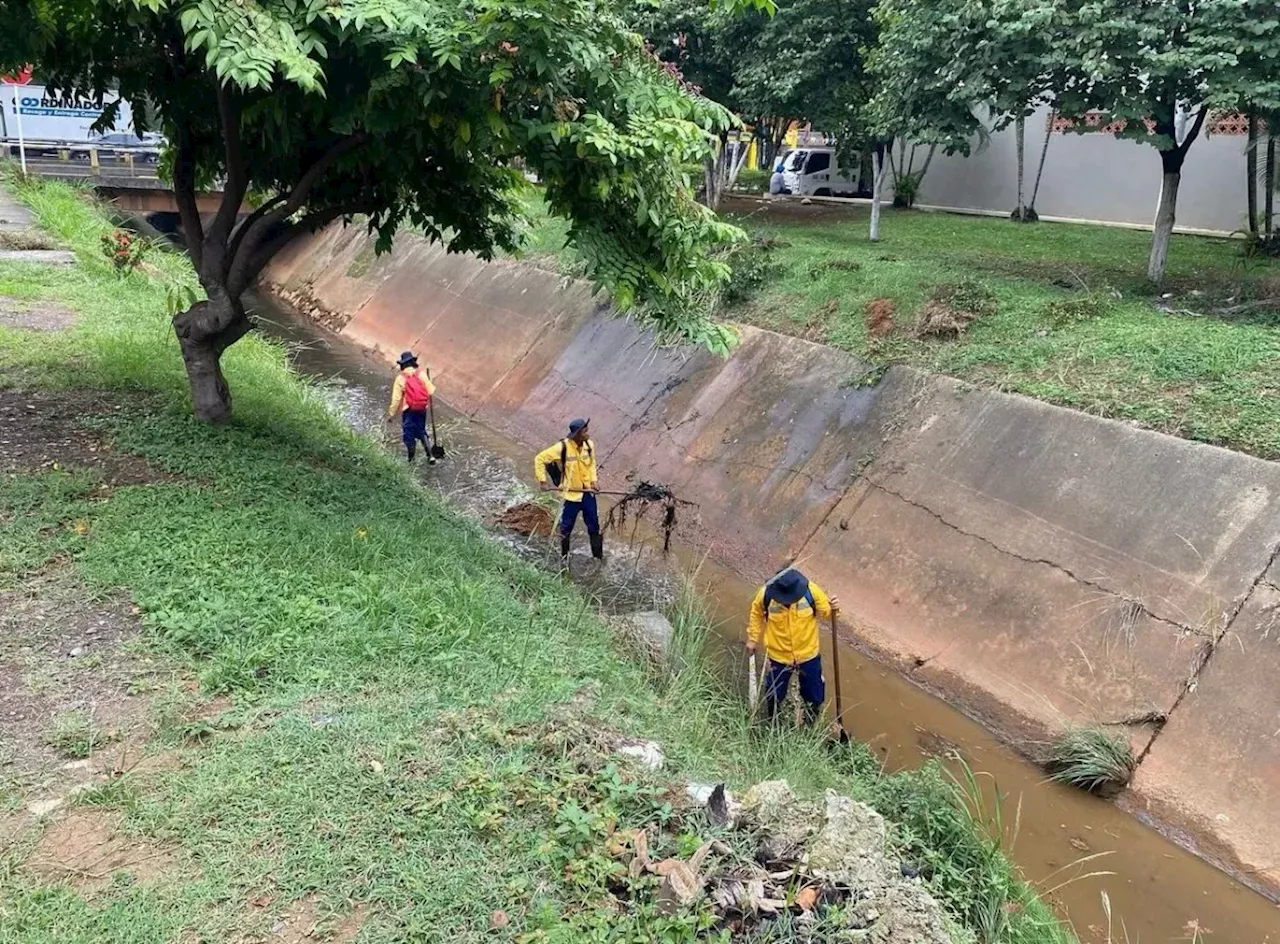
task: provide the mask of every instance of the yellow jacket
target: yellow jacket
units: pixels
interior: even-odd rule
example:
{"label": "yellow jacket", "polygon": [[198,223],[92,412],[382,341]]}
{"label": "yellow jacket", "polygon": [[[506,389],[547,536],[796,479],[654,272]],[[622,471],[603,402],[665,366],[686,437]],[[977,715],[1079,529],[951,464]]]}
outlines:
{"label": "yellow jacket", "polygon": [[403,407],[405,376],[411,373],[417,374],[421,377],[429,396],[434,396],[435,388],[425,371],[419,368],[410,367],[398,372],[393,383],[391,401],[388,413],[391,417],[401,412]]}
{"label": "yellow jacket", "polygon": [[563,445],[565,457],[565,467],[559,491],[563,499],[569,501],[582,501],[584,488],[597,483],[598,479],[594,444],[589,438],[581,448],[573,439],[565,439],[557,442],[537,454],[534,460],[534,472],[536,480],[541,484],[547,483],[549,479],[546,469],[547,463],[559,463]]}
{"label": "yellow jacket", "polygon": [[820,651],[818,618],[831,619],[830,597],[815,583],[809,581],[808,586],[813,598],[813,608],[804,596],[789,606],[771,599],[768,614],[764,608],[765,585],[758,590],[751,604],[748,639],[758,645],[763,635],[766,656],[775,662],[791,665],[802,663],[818,655]]}

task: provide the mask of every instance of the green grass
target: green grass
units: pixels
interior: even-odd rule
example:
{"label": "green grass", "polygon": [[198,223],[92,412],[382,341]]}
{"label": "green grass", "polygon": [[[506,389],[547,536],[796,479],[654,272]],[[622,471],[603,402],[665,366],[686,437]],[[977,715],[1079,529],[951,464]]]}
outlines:
{"label": "green grass", "polygon": [[[1124,229],[1049,223],[1018,225],[1006,220],[908,211],[887,211],[879,244],[867,242],[865,213],[859,209],[802,220],[742,218],[745,227],[785,243],[771,252],[775,275],[751,301],[728,312],[729,317],[826,342],[880,363],[909,364],[1108,417],[1135,421],[1154,429],[1271,458],[1280,457],[1280,341],[1277,309],[1258,306],[1228,317],[1213,313],[1280,294],[1280,265],[1245,261],[1234,241],[1186,236],[1173,238],[1164,300],[1143,281],[1150,234]],[[967,280],[979,280],[996,295],[997,310],[976,320],[958,340],[915,339],[909,330],[918,311],[938,287]],[[881,297],[896,303],[898,330],[886,338],[868,338],[863,319],[866,304]],[[1174,312],[1157,310],[1157,300]]]}
{"label": "green grass", "polygon": [[[0,940],[68,944],[240,939],[263,934],[291,903],[313,896],[319,915],[343,916],[359,903],[369,916],[359,942],[490,940],[493,913],[502,909],[521,941],[694,940],[698,915],[661,916],[645,905],[620,914],[602,906],[613,867],[601,852],[612,832],[661,822],[668,853],[697,844],[706,825],[671,812],[664,789],[679,779],[726,780],[736,790],[765,777],[786,777],[801,792],[833,787],[874,804],[890,819],[902,854],[929,865],[933,889],[956,919],[973,927],[984,902],[1009,903],[1003,942],[1038,944],[1074,941],[1020,880],[1004,854],[1004,830],[985,828],[940,767],[885,777],[865,746],[834,753],[818,738],[752,732],[742,706],[696,657],[706,622],[689,601],[675,616],[690,667],[673,679],[621,654],[610,630],[571,584],[522,562],[416,484],[399,463],[344,428],[288,369],[282,349],[254,336],[236,345],[224,360],[235,398],[235,421],[210,429],[191,420],[177,348],[164,314],[167,285],[191,279],[180,255],[152,252],[156,275],[116,278],[98,248],[105,217],[63,184],[14,187],[48,229],[80,255],[78,267],[59,269],[0,262],[0,293],[65,303],[82,315],[77,326],[59,335],[0,330],[0,376],[5,384],[103,390],[103,400],[128,408],[90,420],[122,450],[145,457],[164,478],[100,495],[94,473],[67,469],[0,477],[0,583],[66,558],[92,590],[125,589],[143,613],[145,643],[190,668],[205,695],[229,693],[233,707],[223,718],[191,722],[176,705],[181,692],[156,699],[157,742],[187,757],[188,766],[157,777],[125,777],[83,797],[85,803],[122,811],[125,831],[171,850],[176,869],[160,883],[117,881],[90,901],[66,887],[41,887],[20,866],[29,845],[0,851]],[[670,762],[661,779],[625,773],[610,763],[596,735],[612,730],[660,740]]]}
{"label": "green grass", "polygon": [[[1175,235],[1170,249],[1167,284],[1158,293],[1144,281],[1150,234],[1121,228],[1051,223],[1021,225],[1002,219],[887,209],[879,244],[867,242],[867,209],[792,206],[783,213],[760,210],[732,218],[772,248],[765,251],[769,274],[720,313],[722,317],[801,336],[853,352],[877,364],[908,364],[989,386],[1274,460],[1280,453],[1280,261],[1244,258],[1239,241]],[[919,310],[939,289],[968,280],[980,282],[996,295],[996,311],[979,318],[958,338],[916,338],[913,331]],[[563,245],[566,229],[535,200],[529,206],[538,223],[531,231],[526,257],[534,264],[573,274],[573,255]],[[863,314],[869,301],[884,298],[895,303],[897,329],[886,338],[868,337]],[[748,279],[756,281],[759,260],[750,261]]]}
{"label": "green grass", "polygon": [[71,759],[80,759],[89,757],[95,745],[102,740],[88,713],[83,711],[70,711],[59,715],[55,718],[46,736],[46,742],[64,757]]}
{"label": "green grass", "polygon": [[1137,765],[1129,742],[1123,736],[1100,728],[1069,728],[1054,739],[1049,748],[1045,765],[1053,780],[1093,793],[1114,794],[1128,784]]}

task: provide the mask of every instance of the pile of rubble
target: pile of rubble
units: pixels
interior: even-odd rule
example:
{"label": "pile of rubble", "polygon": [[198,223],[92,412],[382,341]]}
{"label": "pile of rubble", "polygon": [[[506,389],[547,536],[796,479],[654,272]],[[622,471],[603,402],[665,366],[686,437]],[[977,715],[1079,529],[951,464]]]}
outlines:
{"label": "pile of rubble", "polygon": [[785,931],[786,939],[904,944],[953,944],[941,908],[918,877],[888,856],[886,826],[881,816],[865,805],[830,791],[819,802],[798,799],[784,780],[757,784],[737,804],[721,788],[691,788],[691,793],[704,803],[711,825],[721,827],[720,838],[703,844],[689,859],[650,860],[647,832],[636,833],[627,849],[619,849],[632,879],[648,874],[659,876],[658,905],[666,913],[709,903],[720,926],[736,940],[768,940]]}

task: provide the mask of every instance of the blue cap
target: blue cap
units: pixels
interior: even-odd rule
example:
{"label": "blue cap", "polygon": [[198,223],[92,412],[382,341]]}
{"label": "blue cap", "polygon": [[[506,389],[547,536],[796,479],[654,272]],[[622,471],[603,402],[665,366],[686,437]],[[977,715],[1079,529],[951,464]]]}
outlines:
{"label": "blue cap", "polygon": [[572,420],[569,425],[569,435],[575,435],[589,424],[589,419],[576,418]]}

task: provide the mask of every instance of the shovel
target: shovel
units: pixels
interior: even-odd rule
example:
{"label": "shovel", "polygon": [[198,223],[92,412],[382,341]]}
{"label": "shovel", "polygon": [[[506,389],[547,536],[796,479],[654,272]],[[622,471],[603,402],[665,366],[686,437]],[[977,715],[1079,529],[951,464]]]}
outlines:
{"label": "shovel", "polygon": [[848,734],[843,725],[843,713],[839,655],[839,641],[837,625],[837,613],[833,610],[831,616],[832,638],[832,658],[835,694],[835,727],[840,744],[848,744],[850,739]]}
{"label": "shovel", "polygon": [[[446,454],[444,448],[439,442],[434,412],[434,396],[431,396],[428,401],[428,405],[431,424],[431,435],[432,443],[430,451],[433,458],[440,459],[444,458]],[[432,379],[428,368],[426,373],[429,382]]]}

